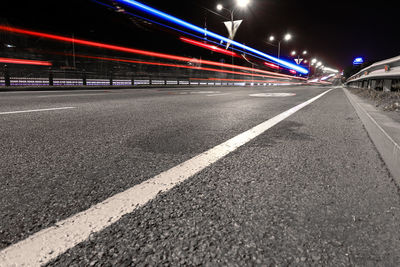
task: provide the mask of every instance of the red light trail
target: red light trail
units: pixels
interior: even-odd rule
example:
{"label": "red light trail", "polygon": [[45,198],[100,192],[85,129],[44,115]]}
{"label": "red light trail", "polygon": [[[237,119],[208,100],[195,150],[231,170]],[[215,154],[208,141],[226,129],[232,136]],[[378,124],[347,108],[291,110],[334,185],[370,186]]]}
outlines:
{"label": "red light trail", "polygon": [[4,31],[13,33],[38,37],[52,40],[66,42],[81,45],[117,51],[146,56],[161,58],[171,60],[190,62],[197,64],[202,64],[223,67],[227,68],[231,68],[260,73],[293,79],[306,80],[306,78],[296,77],[291,76],[253,68],[229,64],[205,60],[193,59],[193,58],[177,56],[173,55],[130,48],[91,41],[61,36],[57,35],[38,32],[2,25],[0,25],[0,31]]}
{"label": "red light trail", "polygon": [[46,66],[50,66],[53,64],[50,62],[46,61],[30,60],[24,59],[6,58],[0,58],[0,63],[16,64],[33,65]]}
{"label": "red light trail", "polygon": [[[225,73],[242,75],[247,76],[253,76],[258,77],[269,78],[290,79],[288,78],[284,78],[266,75],[258,74],[254,74],[243,72],[234,71],[228,70],[214,69],[216,68],[201,67],[182,65],[178,64],[166,63],[155,62],[143,61],[126,59],[122,59],[105,57],[101,57],[85,55],[81,55],[77,54],[76,57],[94,59],[109,61],[123,62],[127,63],[142,64],[147,65],[162,66],[169,67],[182,68],[199,70],[215,72],[221,72]],[[72,54],[66,54],[64,55],[72,56]]]}
{"label": "red light trail", "polygon": [[211,50],[212,51],[223,54],[236,57],[239,57],[237,53],[226,50],[216,46],[217,45],[212,45],[204,43],[190,39],[184,37],[180,37],[180,40],[186,43],[187,43],[200,47]]}
{"label": "red light trail", "polygon": [[281,69],[279,66],[272,63],[266,62],[264,62],[265,65],[271,68],[276,69]]}
{"label": "red light trail", "polygon": [[302,84],[302,82],[292,82],[286,81],[268,80],[262,80],[236,79],[232,79],[214,78],[190,78],[190,80],[194,80],[217,81],[225,81],[240,82],[244,82],[263,83],[273,83],[278,84],[282,83],[287,84]]}

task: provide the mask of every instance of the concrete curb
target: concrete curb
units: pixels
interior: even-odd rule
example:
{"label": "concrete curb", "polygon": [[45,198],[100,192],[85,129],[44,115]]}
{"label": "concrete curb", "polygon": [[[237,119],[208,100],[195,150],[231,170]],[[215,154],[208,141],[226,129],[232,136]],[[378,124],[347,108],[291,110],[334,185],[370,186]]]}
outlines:
{"label": "concrete curb", "polygon": [[344,91],[350,102],[353,106],[364,125],[369,135],[376,147],[397,184],[400,186],[400,123],[397,122],[385,115],[380,111],[357,96],[349,92],[347,89],[343,88]]}

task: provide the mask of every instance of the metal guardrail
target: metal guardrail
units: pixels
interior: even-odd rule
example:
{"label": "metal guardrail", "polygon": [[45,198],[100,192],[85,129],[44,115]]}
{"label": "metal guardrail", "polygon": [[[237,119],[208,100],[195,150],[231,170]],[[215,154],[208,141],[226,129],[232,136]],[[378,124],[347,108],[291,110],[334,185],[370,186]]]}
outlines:
{"label": "metal guardrail", "polygon": [[125,86],[129,87],[152,86],[258,86],[281,85],[280,83],[259,83],[261,82],[255,83],[250,81],[246,82],[234,82],[212,81],[206,81],[194,79],[189,80],[171,79],[166,80],[160,79],[143,78],[133,79],[87,79],[85,82],[81,79],[58,78],[54,78],[51,84],[48,78],[34,78],[16,77],[10,78],[6,85],[4,77],[0,77],[0,87],[3,86],[4,88],[13,87],[41,87],[47,86],[62,87],[85,86],[91,87],[112,86]]}
{"label": "metal guardrail", "polygon": [[354,75],[349,78],[346,83],[349,87],[356,88],[361,88],[377,90],[382,91],[400,91],[400,56],[378,62],[368,67],[363,69]]}
{"label": "metal guardrail", "polygon": [[199,74],[191,76],[186,75],[182,76],[177,73],[161,73],[163,72],[143,74],[145,73],[132,73],[129,75],[118,73],[109,73],[106,75],[100,73],[83,71],[67,71],[47,69],[43,69],[40,71],[36,70],[32,72],[24,69],[14,69],[14,72],[8,70],[8,66],[4,66],[2,74],[0,71],[0,90],[16,87],[74,87],[108,87],[112,86],[119,87],[149,87],[158,86],[162,87],[193,86],[263,86],[295,84],[303,84],[304,82],[281,78],[281,77],[262,79],[255,77],[253,79],[237,75],[240,77],[219,77],[219,73],[212,75]]}

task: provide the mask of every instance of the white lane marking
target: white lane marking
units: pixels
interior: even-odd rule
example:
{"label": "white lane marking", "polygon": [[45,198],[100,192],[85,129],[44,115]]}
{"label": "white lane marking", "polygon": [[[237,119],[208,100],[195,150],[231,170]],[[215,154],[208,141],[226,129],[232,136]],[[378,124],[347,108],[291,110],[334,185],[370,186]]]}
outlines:
{"label": "white lane marking", "polygon": [[293,93],[260,93],[256,94],[251,94],[248,96],[257,97],[285,97],[294,96],[297,94]]}
{"label": "white lane marking", "polygon": [[221,91],[186,91],[188,92],[184,92],[178,93],[182,95],[193,94],[214,94],[221,93]]}
{"label": "white lane marking", "polygon": [[111,94],[103,93],[96,93],[94,94],[73,94],[57,95],[49,95],[35,96],[38,98],[43,98],[60,97],[67,97],[84,96],[90,96],[105,95],[109,95]]}
{"label": "white lane marking", "polygon": [[0,115],[16,114],[23,113],[39,112],[50,111],[60,110],[73,109],[77,107],[60,107],[58,108],[52,108],[42,109],[28,110],[14,111],[4,112],[0,112]]}
{"label": "white lane marking", "polygon": [[208,97],[219,96],[230,95],[230,93],[222,93],[220,94],[215,94],[205,95]]}
{"label": "white lane marking", "polygon": [[117,194],[94,206],[69,218],[56,223],[56,225],[40,231],[24,240],[8,247],[0,252],[0,266],[37,266],[44,265],[64,252],[89,238],[91,234],[98,232],[104,229],[117,221],[124,215],[131,213],[138,208],[144,205],[149,201],[155,198],[161,191],[166,192],[174,187],[222,158],[255,138],[277,124],[313,102],[334,89],[330,89],[319,95],[276,116],[235,137],[172,168],[125,191]]}

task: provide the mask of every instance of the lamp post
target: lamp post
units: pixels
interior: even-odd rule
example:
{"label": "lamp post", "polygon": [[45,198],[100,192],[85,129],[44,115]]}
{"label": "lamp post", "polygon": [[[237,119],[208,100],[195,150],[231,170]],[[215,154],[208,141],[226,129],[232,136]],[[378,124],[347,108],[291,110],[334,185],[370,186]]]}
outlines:
{"label": "lamp post", "polygon": [[[225,10],[229,12],[230,16],[230,30],[228,29],[229,36],[231,40],[233,40],[237,30],[240,25],[241,21],[239,22],[238,26],[235,27],[234,15],[237,8],[244,8],[250,4],[250,0],[236,0],[236,4],[233,9],[229,9],[224,7],[222,4],[218,4],[216,8],[219,11]],[[232,66],[234,63],[234,58],[232,54]],[[228,49],[229,45],[229,42],[228,45],[226,49]],[[232,46],[232,50],[233,52],[233,48]]]}
{"label": "lamp post", "polygon": [[[279,40],[278,43],[278,59],[280,59],[281,49],[281,43],[282,41],[286,41],[286,42],[291,40],[292,39],[292,35],[288,33],[284,35],[283,39]],[[271,36],[270,35],[269,40],[271,43],[275,41],[277,39],[273,36]]]}

